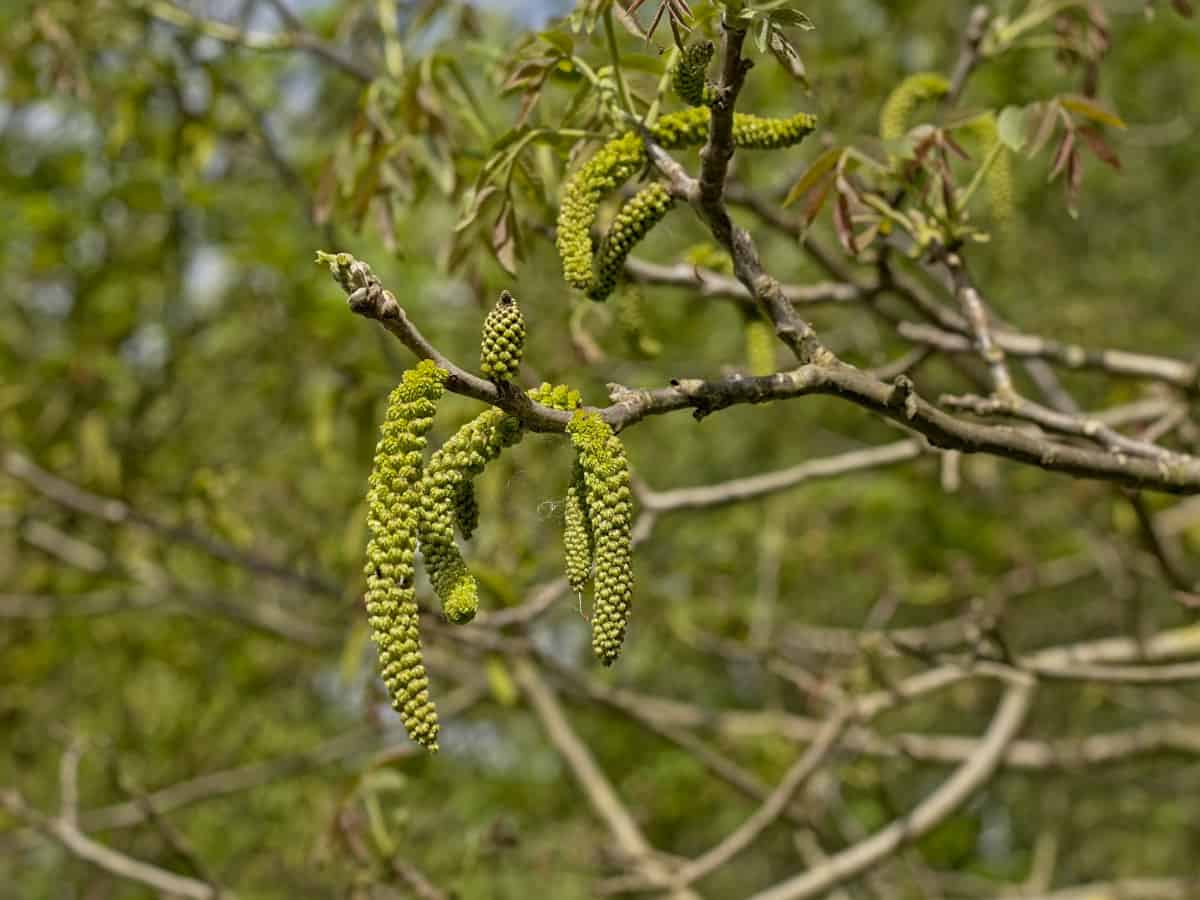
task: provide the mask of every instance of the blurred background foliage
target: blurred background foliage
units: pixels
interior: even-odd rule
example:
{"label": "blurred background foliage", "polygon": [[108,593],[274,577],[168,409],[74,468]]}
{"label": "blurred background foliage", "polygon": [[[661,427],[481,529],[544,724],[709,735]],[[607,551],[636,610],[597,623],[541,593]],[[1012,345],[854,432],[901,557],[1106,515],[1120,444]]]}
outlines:
{"label": "blurred background foliage", "polygon": [[[502,286],[520,296],[530,328],[527,380],[567,381],[599,405],[606,381],[641,387],[743,367],[742,316],[733,305],[703,304],[684,289],[644,289],[644,335],[631,342],[612,306],[583,308],[563,287],[546,227],[568,145],[540,144],[530,163],[540,177],[519,188],[521,247],[510,276],[488,249],[498,208],[457,234],[463,188],[518,113],[519,96],[498,96],[525,28],[563,10],[551,4],[400,4],[396,57],[386,58],[372,3],[308,1],[293,8],[352,65],[388,74],[369,86],[312,52],[247,50],[146,15],[152,4],[93,0],[8,0],[0,19],[0,443],[82,488],[287,569],[283,578],[232,563],[131,519],[116,525],[62,506],[13,477],[0,478],[0,587],[9,606],[0,633],[0,780],[43,809],[55,808],[62,750],[81,747],[80,806],[92,811],[207,773],[282,762],[271,778],[169,812],[187,847],[242,898],[407,895],[404,880],[382,863],[391,847],[459,897],[590,897],[607,864],[610,843],[520,700],[505,662],[432,637],[435,690],[482,692],[467,714],[446,717],[440,755],[412,754],[378,686],[360,602],[365,484],[384,398],[409,359],[380,329],[351,315],[312,251],[344,248],[369,261],[425,333],[454,360],[473,365],[481,319]],[[812,712],[808,697],[770,667],[795,627],[923,624],[961,614],[998,590],[1008,572],[1068,557],[1093,562],[1080,577],[1009,598],[1005,636],[1014,649],[1180,624],[1185,614],[1146,564],[1129,508],[1113,489],[986,458],[963,460],[959,489],[944,491],[935,455],[896,467],[806,486],[752,503],[663,516],[637,553],[637,609],[622,663],[600,672],[573,598],[562,600],[533,630],[538,645],[593,680],[706,706]],[[1078,218],[1071,218],[1044,159],[1017,161],[1017,218],[1001,238],[970,251],[976,274],[997,309],[1027,330],[1081,343],[1196,357],[1200,310],[1195,302],[1200,44],[1195,24],[1134,2],[1109,4],[1113,45],[1099,93],[1130,125],[1116,140],[1121,172],[1087,161]],[[1045,773],[1004,772],[964,811],[909,853],[945,880],[894,877],[908,897],[960,896],[1024,879],[1048,834],[1057,842],[1056,881],[1195,871],[1200,761],[1188,755]],[[963,3],[858,1],[807,5],[817,30],[797,33],[809,90],[767,60],[754,69],[741,108],[771,115],[811,109],[829,141],[870,143],[885,95],[908,72],[951,67],[968,9]],[[832,398],[731,409],[698,424],[685,414],[651,419],[624,435],[636,474],[657,489],[715,482],[896,439],[897,431]],[[699,852],[743,819],[749,804],[676,746],[646,733],[607,707],[571,701],[574,722],[656,846],[682,856]],[[571,459],[560,437],[531,436],[483,476],[481,528],[469,552],[493,607],[517,604],[559,569],[560,502]],[[828,850],[875,829],[929,791],[945,767],[846,753],[812,805],[812,825]],[[1046,688],[1026,730],[1044,738],[1122,727],[1153,716],[1197,721],[1200,697],[1193,689]],[[42,843],[0,834],[0,897],[148,897]],[[1014,52],[983,66],[963,102],[978,109],[1030,102],[1068,89],[1070,76],[1047,53]],[[813,309],[814,326],[850,362],[879,366],[905,346],[854,305]],[[884,722],[884,729],[978,734],[995,694],[969,683]],[[704,883],[707,897],[737,897],[795,871],[800,863],[787,828]],[[96,837],[127,853],[185,872],[195,861],[153,824],[99,823]],[[770,196],[786,190],[819,149],[815,143],[784,154],[739,158],[738,179]],[[766,782],[774,782],[797,752],[789,739],[723,737],[715,745]],[[1152,395],[1148,386],[1068,372],[1063,379],[1090,409]],[[676,212],[640,253],[667,262],[706,240],[699,222]],[[762,250],[776,276],[799,283],[824,277],[790,240],[762,232]],[[225,1],[187,7],[270,35],[281,29],[271,3]],[[793,653],[815,679],[873,679],[870,666]],[[924,395],[963,388],[954,370],[935,363],[919,373]],[[453,397],[437,419],[435,443],[479,410]],[[603,42],[575,34],[578,52],[604,64]],[[1188,552],[1200,546],[1200,525],[1180,535]],[[653,69],[654,50],[621,36]],[[479,121],[457,114],[473,96]]]}

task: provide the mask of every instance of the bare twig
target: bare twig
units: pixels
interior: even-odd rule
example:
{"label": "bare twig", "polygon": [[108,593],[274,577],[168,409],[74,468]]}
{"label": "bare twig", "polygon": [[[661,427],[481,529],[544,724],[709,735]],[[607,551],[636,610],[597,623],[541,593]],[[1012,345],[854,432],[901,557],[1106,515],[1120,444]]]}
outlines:
{"label": "bare twig", "polygon": [[1005,751],[1018,734],[1031,704],[1034,692],[1034,681],[1026,677],[1014,679],[1010,684],[987,731],[974,754],[937,789],[908,814],[867,838],[831,856],[822,864],[755,895],[752,900],[803,900],[821,895],[832,888],[879,865],[953,815],[977,790],[989,780],[1002,762]]}
{"label": "bare twig", "polygon": [[944,107],[948,109],[956,105],[962,94],[970,76],[980,61],[982,44],[990,17],[990,9],[985,5],[980,4],[973,8],[963,35],[961,50],[950,79],[950,89],[944,101]]}
{"label": "bare twig", "polygon": [[638,490],[638,499],[644,508],[656,512],[661,512],[712,507],[741,502],[788,489],[809,481],[835,477],[849,473],[879,468],[914,459],[921,455],[923,447],[920,441],[905,440],[875,448],[852,451],[821,459],[812,460],[787,469],[695,488],[683,488],[659,492],[647,489]]}
{"label": "bare twig", "polygon": [[3,456],[3,471],[60,506],[115,525],[128,524],[143,528],[168,540],[188,544],[215,558],[238,566],[254,573],[286,581],[312,592],[336,596],[340,594],[339,586],[323,577],[302,573],[282,564],[241,550],[217,539],[184,526],[173,525],[117,499],[105,497],[89,492],[66,480],[39,467],[26,456],[15,450],[7,450]]}
{"label": "bare twig", "polygon": [[[513,675],[541,722],[549,739],[567,764],[598,816],[604,821],[622,854],[634,869],[639,870],[656,883],[664,886],[670,884],[670,872],[649,843],[585,745],[571,727],[555,694],[528,658],[518,655],[512,657]],[[671,891],[673,897],[696,897],[690,890],[682,888]]]}
{"label": "bare twig", "polygon": [[[1095,350],[1042,337],[998,329],[993,335],[996,344],[1006,355],[1043,359],[1070,369],[1085,369],[1105,372],[1109,374],[1162,382],[1189,392],[1195,392],[1198,386],[1196,366],[1166,357],[1108,349]],[[897,331],[908,340],[927,344],[947,353],[974,353],[970,340],[960,334],[921,324],[902,323]]]}
{"label": "bare twig", "polygon": [[[753,307],[753,296],[743,283],[735,278],[685,263],[667,265],[655,263],[631,256],[626,261],[624,271],[630,278],[641,283],[692,288],[701,297],[729,299],[748,307]],[[779,286],[786,299],[795,306],[809,306],[850,303],[870,299],[872,291],[851,283],[829,281],[798,285],[787,284]]]}
{"label": "bare twig", "polygon": [[748,847],[782,814],[798,791],[824,762],[848,723],[848,717],[842,713],[835,713],[824,724],[804,754],[792,765],[764,803],[736,829],[708,851],[680,869],[676,877],[678,883],[687,884],[700,879],[724,865]]}
{"label": "bare twig", "polygon": [[1000,399],[1008,399],[1014,395],[1012,379],[1007,367],[1003,350],[994,342],[988,312],[980,295],[971,279],[961,255],[956,252],[949,252],[943,255],[942,261],[950,273],[955,294],[974,340],[977,352],[987,365],[991,376],[993,394]]}
{"label": "bare twig", "polygon": [[966,411],[982,417],[1005,416],[1030,422],[1050,432],[1081,438],[1098,444],[1111,451],[1152,459],[1172,460],[1177,456],[1174,452],[1143,440],[1127,437],[1097,418],[1061,412],[1046,407],[1011,392],[1007,397],[947,396],[940,398],[941,405],[959,411]]}
{"label": "bare twig", "polygon": [[1016,892],[999,895],[992,900],[1192,900],[1200,894],[1200,880],[1193,875],[1175,878],[1128,879],[1108,882],[1099,882],[1034,893]]}
{"label": "bare twig", "polygon": [[56,841],[75,857],[92,864],[114,876],[144,885],[164,894],[196,900],[232,900],[233,894],[221,891],[202,881],[180,875],[123,854],[93,840],[65,819],[48,817],[28,806],[17,791],[0,792],[0,805],[12,815]]}

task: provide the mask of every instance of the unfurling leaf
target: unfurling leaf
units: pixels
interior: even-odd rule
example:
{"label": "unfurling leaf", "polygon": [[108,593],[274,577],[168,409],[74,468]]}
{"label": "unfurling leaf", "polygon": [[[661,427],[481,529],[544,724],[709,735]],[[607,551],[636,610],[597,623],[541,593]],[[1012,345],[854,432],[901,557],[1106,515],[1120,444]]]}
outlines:
{"label": "unfurling leaf", "polygon": [[1027,140],[1028,130],[1029,111],[1024,108],[1010,106],[1004,108],[999,115],[997,121],[997,135],[1000,141],[1013,152],[1021,152]]}
{"label": "unfurling leaf", "polygon": [[839,145],[827,149],[817,156],[789,191],[783,202],[783,206],[787,207],[806,194],[829,172],[836,166],[843,150]]}
{"label": "unfurling leaf", "polygon": [[1092,99],[1079,96],[1069,96],[1060,99],[1061,105],[1068,110],[1098,123],[1111,126],[1120,129],[1126,129],[1126,123],[1115,113],[1105,108]]}
{"label": "unfurling leaf", "polygon": [[496,220],[493,225],[491,236],[491,246],[497,260],[509,275],[516,275],[516,265],[518,254],[518,235],[517,224],[514,210],[510,200],[506,199]]}
{"label": "unfurling leaf", "polygon": [[1098,159],[1118,171],[1122,168],[1121,163],[1116,153],[1109,145],[1099,131],[1089,127],[1082,127],[1077,130],[1079,135],[1090,150]]}

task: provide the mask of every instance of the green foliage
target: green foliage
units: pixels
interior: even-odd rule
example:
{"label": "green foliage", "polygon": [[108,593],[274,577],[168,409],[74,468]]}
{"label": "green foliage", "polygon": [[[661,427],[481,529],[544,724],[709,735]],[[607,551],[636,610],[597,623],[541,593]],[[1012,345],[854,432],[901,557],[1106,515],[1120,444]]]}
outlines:
{"label": "green foliage", "polygon": [[[181,801],[163,811],[184,846],[242,900],[407,894],[391,862],[412,862],[443,892],[465,898],[590,898],[613,872],[606,833],[527,706],[487,661],[508,655],[422,629],[440,713],[439,754],[414,754],[379,679],[361,603],[368,512],[362,496],[387,398],[410,357],[383,329],[352,314],[308,262],[315,246],[342,246],[369,260],[411,319],[448,358],[470,366],[480,350],[476,299],[512,289],[531,321],[521,385],[566,381],[597,399],[610,381],[640,389],[740,370],[746,360],[743,311],[693,288],[647,285],[637,311],[659,354],[629,353],[625,331],[574,343],[551,239],[563,178],[615,134],[586,70],[612,83],[603,35],[547,25],[567,53],[476,8],[429,0],[397,4],[402,74],[388,71],[374,4],[292,4],[313,34],[380,76],[363,84],[308,51],[253,52],[152,18],[152,6],[81,0],[0,2],[0,441],[64,480],[309,579],[274,578],[129,520],[115,524],[62,507],[18,479],[0,476],[0,782],[54,815],[62,748],[79,739],[81,828],[112,849],[188,875],[190,862],[113,776]],[[638,627],[612,674],[593,664],[572,596],[502,638],[537,643],[581,686],[622,689],[704,711],[692,734],[722,760],[772,786],[805,748],[796,734],[766,730],[776,713],[820,716],[827,698],[865,678],[828,628],[907,628],[994,610],[1008,651],[1185,622],[1189,611],[1157,577],[1125,500],[1107,487],[965,454],[956,491],[943,484],[938,456],[797,487],[763,500],[661,515],[637,551]],[[1200,120],[1197,30],[1158,3],[1156,20],[1116,14],[1095,97],[1082,98],[1082,64],[1059,52],[1056,17],[1024,33],[1011,52],[992,38],[958,108],[1009,116],[1014,212],[1005,242],[965,244],[974,276],[996,311],[1024,331],[1088,345],[1193,358],[1200,310],[1191,302],[1200,175],[1186,124]],[[962,832],[943,853],[937,831],[879,875],[879,892],[1001,895],[1028,880],[1035,847],[1059,834],[1053,891],[1082,883],[1191,873],[1196,779],[1184,747],[1101,768],[1074,764],[1089,733],[1173,733],[1197,698],[1194,686],[1080,688],[1048,685],[1021,735],[1017,761],[1043,742],[1068,763],[1041,773],[1010,766],[945,828]],[[743,193],[774,199],[833,150],[785,216],[836,257],[838,178],[870,200],[906,195],[899,212],[941,213],[936,147],[915,172],[892,168],[874,140],[880,107],[907,70],[953,68],[965,6],[872,2],[810,6],[820,30],[788,33],[804,53],[810,94],[748,39],[755,63],[737,108],[770,117],[805,107],[821,117],[820,146],[734,162]],[[697,425],[685,412],[651,418],[620,434],[637,475],[656,491],[719,484],[897,440],[897,431],[831,397],[720,411]],[[664,857],[699,856],[757,809],[679,746],[566,689],[566,716]],[[468,554],[486,603],[523,604],[562,575],[560,505],[573,471],[565,437],[531,434],[467,484],[483,510]],[[877,758],[843,743],[830,776],[797,802],[827,853],[928,797],[952,766],[906,753]],[[0,892],[31,899],[146,893],[2,821]],[[882,316],[919,317],[889,293],[876,302],[798,307],[839,352],[862,369],[889,364],[910,350]],[[969,740],[986,730],[996,694],[970,685],[891,714],[880,732]],[[803,867],[784,821],[696,889],[709,899],[742,897]],[[858,257],[840,261],[869,286],[884,239],[896,266],[921,278],[904,222],[847,196]],[[805,286],[831,277],[797,242],[733,204],[775,277]],[[722,270],[729,258],[713,247],[689,260],[688,248],[710,237],[680,208],[638,246],[648,260]],[[623,72],[639,114],[669,91],[664,54],[617,26]],[[1059,376],[1087,411],[1173,398],[1139,383],[1066,370]],[[435,448],[480,411],[476,402],[446,395],[428,440]],[[948,154],[958,203],[989,155],[979,135],[962,137],[969,160]],[[952,360],[913,373],[925,397],[971,389]],[[1078,221],[1064,211],[1068,152],[1052,190],[1045,181],[1068,134],[1079,159]],[[977,232],[993,231],[986,180],[961,212]],[[709,122],[703,109],[677,157],[692,173]],[[1181,514],[1168,537],[1192,563],[1200,534]],[[1103,135],[1123,170],[1101,163],[1079,128]],[[830,687],[820,698],[783,676],[785,662]],[[881,661],[890,677],[925,665],[907,652]],[[698,38],[713,36],[708,4],[692,0]],[[495,245],[520,248],[512,276],[499,265]],[[1042,3],[992,7],[1014,20]],[[432,610],[435,595],[418,577],[417,602]],[[465,713],[450,703],[464,693],[484,698]],[[264,12],[253,24],[271,34],[283,26]],[[98,827],[115,808],[130,825]],[[173,4],[223,13],[227,4]],[[397,854],[377,853],[377,830]]]}

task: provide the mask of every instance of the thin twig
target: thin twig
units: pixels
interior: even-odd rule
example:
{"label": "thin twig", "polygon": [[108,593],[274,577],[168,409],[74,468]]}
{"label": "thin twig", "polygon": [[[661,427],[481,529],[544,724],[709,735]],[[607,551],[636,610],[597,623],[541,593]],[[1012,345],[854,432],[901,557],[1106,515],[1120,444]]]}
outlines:
{"label": "thin twig", "polygon": [[1005,751],[1020,731],[1034,696],[1034,681],[1026,677],[1013,680],[1009,685],[993,719],[974,754],[937,789],[909,813],[867,838],[833,855],[819,866],[754,895],[752,900],[804,900],[822,895],[832,888],[877,866],[926,834],[961,808],[981,786],[989,781],[1002,762]]}
{"label": "thin twig", "polygon": [[637,495],[643,508],[656,512],[715,507],[744,501],[789,489],[803,483],[892,465],[919,457],[925,448],[919,440],[905,440],[874,448],[852,451],[820,459],[811,460],[787,469],[700,487],[682,488],[659,492],[648,489],[638,490]]}
{"label": "thin twig", "polygon": [[[586,746],[572,728],[555,694],[528,658],[519,655],[511,657],[514,677],[536,713],[548,737],[570,769],[597,815],[603,820],[616,842],[617,847],[633,868],[641,871],[654,882],[664,886],[670,884],[670,872],[660,860]],[[683,888],[671,891],[672,896],[680,898],[695,898],[695,893]]]}
{"label": "thin twig", "polygon": [[257,574],[283,580],[315,593],[338,596],[341,590],[335,583],[322,577],[299,572],[285,565],[239,549],[216,538],[184,526],[170,524],[123,501],[95,494],[41,468],[17,450],[7,450],[3,456],[3,471],[60,506],[116,525],[127,524],[141,527],[168,540],[188,544],[215,558],[235,565]]}
{"label": "thin twig", "polygon": [[203,881],[179,875],[162,868],[125,855],[93,840],[83,833],[73,824],[61,818],[47,817],[27,805],[17,791],[0,792],[0,805],[15,818],[29,825],[56,841],[72,855],[117,877],[144,885],[163,894],[197,900],[234,900],[232,893],[219,891]]}

